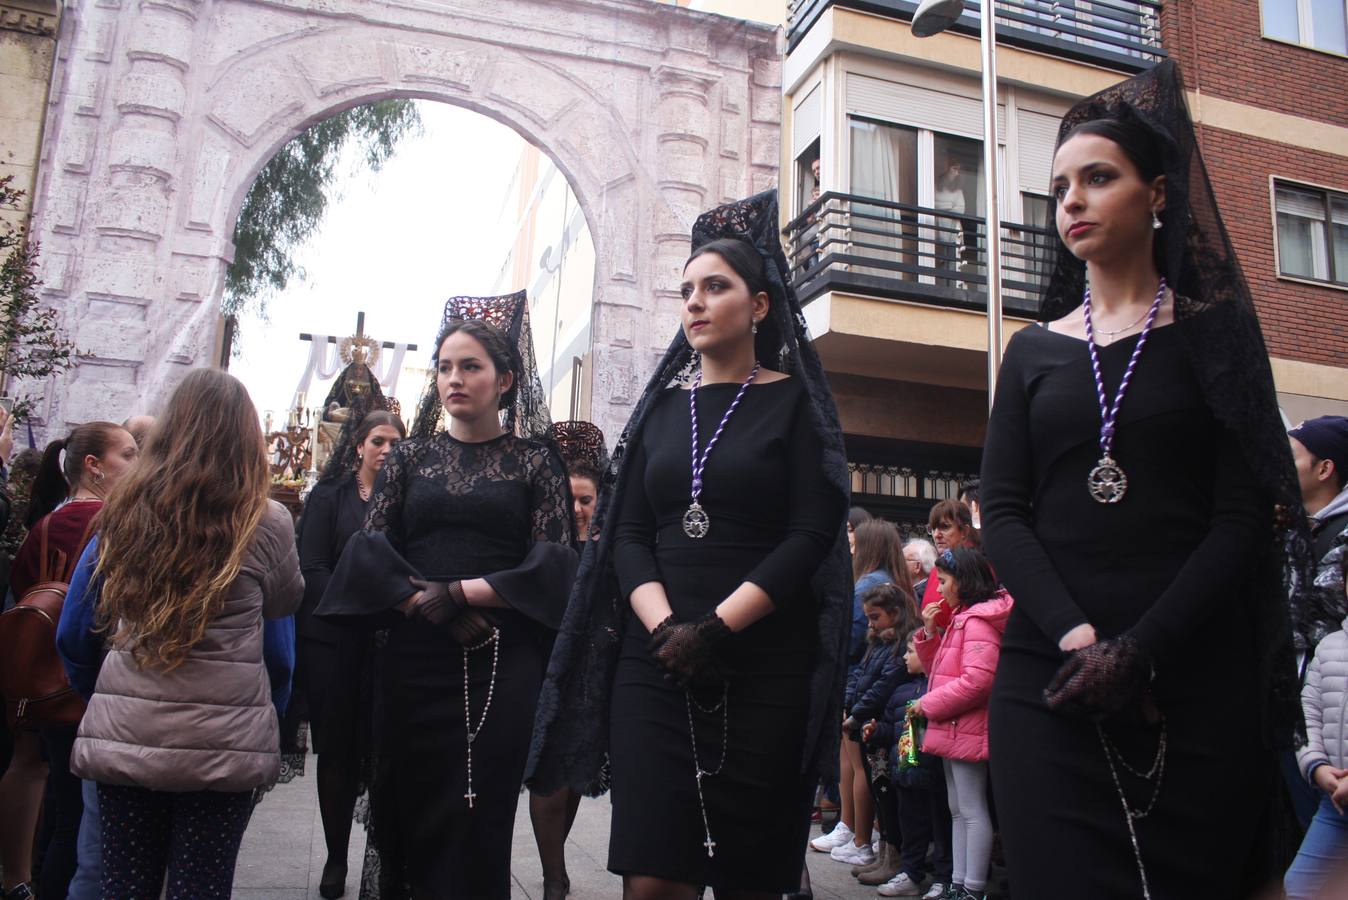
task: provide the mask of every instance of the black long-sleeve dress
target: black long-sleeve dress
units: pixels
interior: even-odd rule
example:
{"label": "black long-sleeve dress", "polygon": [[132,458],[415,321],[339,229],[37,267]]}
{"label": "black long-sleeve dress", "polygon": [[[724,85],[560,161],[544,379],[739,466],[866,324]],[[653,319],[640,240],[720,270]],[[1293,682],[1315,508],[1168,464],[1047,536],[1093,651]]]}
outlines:
{"label": "black long-sleeve dress", "polygon": [[[714,608],[746,580],[762,588],[772,600],[774,612],[723,641],[716,650],[729,671],[724,764],[719,773],[702,780],[714,857],[708,857],[696,789],[685,694],[664,680],[648,651],[649,635],[637,616],[629,616],[614,680],[610,721],[613,809],[608,868],[622,875],[645,875],[730,889],[793,892],[799,884],[813,784],[799,769],[817,641],[817,611],[809,582],[837,537],[846,513],[846,498],[826,480],[822,467],[822,444],[810,420],[807,396],[796,378],[750,386],[708,459],[700,502],[710,517],[710,533],[700,540],[687,537],[681,520],[690,503],[690,423],[687,391],[669,388],[650,414],[613,530],[615,567],[624,599],[641,583],[662,582],[677,622],[696,619]],[[711,772],[721,758],[723,723],[721,711],[707,712],[721,700],[720,688],[694,692],[694,718],[700,767]],[[702,386],[698,392],[698,428],[703,448],[740,387],[727,383]]]}
{"label": "black long-sleeve dress", "polygon": [[[355,617],[390,628],[382,654],[380,704],[375,739],[378,765],[372,796],[372,835],[380,855],[380,895],[449,898],[507,898],[510,893],[511,835],[550,633],[559,624],[575,565],[569,485],[564,465],[552,445],[507,434],[483,443],[465,443],[443,434],[400,442],[389,455],[369,507],[365,528],[349,542],[318,611],[322,615]],[[484,577],[511,608],[481,610],[500,630],[499,644],[467,652],[445,631],[391,610],[414,593],[408,574],[442,582]],[[468,803],[467,748],[469,727],[477,731],[472,746],[472,803]]]}
{"label": "black long-sleeve dress", "polygon": [[[1168,725],[1168,751],[1156,808],[1135,826],[1153,897],[1242,897],[1260,857],[1257,830],[1274,785],[1275,767],[1256,734],[1256,654],[1250,573],[1272,542],[1272,505],[1261,493],[1236,443],[1213,416],[1201,393],[1178,325],[1153,330],[1122,405],[1113,454],[1128,476],[1127,494],[1117,505],[1101,505],[1088,494],[1087,477],[1099,458],[1100,415],[1086,342],[1042,328],[1027,328],[1013,337],[1005,356],[985,447],[981,494],[985,548],[1016,601],[1005,635],[990,707],[991,773],[1015,898],[1141,897],[1141,887],[1121,804],[1094,724],[1049,712],[1041,693],[1064,659],[1057,642],[1073,627],[1090,622],[1102,639],[1129,633],[1154,660],[1153,696]],[[1114,719],[1105,729],[1131,767],[1145,773],[1157,749],[1157,730]],[[1099,349],[1106,392],[1112,399],[1137,340],[1135,336]],[[1152,794],[1146,783],[1119,768],[1132,808],[1144,807]]]}
{"label": "black long-sleeve dress", "polygon": [[370,697],[368,682],[372,637],[367,630],[313,616],[349,537],[362,528],[368,503],[361,499],[354,475],[318,483],[307,496],[298,534],[299,563],[305,579],[305,594],[296,621],[297,642],[296,686],[303,695],[315,752],[354,757],[368,750],[369,705]]}

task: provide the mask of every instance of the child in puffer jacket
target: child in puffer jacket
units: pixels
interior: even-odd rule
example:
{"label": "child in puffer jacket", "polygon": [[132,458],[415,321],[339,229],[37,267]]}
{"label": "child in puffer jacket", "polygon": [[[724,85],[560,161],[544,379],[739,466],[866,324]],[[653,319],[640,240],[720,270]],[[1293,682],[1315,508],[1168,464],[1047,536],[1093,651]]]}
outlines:
{"label": "child in puffer jacket", "polygon": [[[1304,777],[1323,794],[1296,858],[1286,874],[1284,883],[1287,900],[1309,900],[1316,897],[1343,896],[1342,890],[1348,887],[1348,619],[1344,620],[1342,629],[1327,636],[1317,646],[1302,691],[1302,702],[1307,728],[1307,743],[1297,754],[1298,765]],[[1344,554],[1342,568],[1348,576],[1348,554]]]}
{"label": "child in puffer jacket", "polygon": [[[905,632],[917,621],[916,602],[900,587],[892,583],[886,583],[869,589],[862,597],[863,609],[868,622],[868,646],[860,664],[848,681],[844,700],[847,716],[843,724],[844,739],[859,741],[862,725],[881,714],[897,683],[906,676],[900,655],[896,651],[896,639],[900,629]],[[861,753],[868,791],[854,799],[857,844],[870,839],[870,825],[875,816],[876,793],[874,766]],[[873,858],[845,859],[842,851],[831,854],[834,859],[856,862],[853,875],[890,865],[891,849],[887,839],[885,817],[881,811],[881,852]],[[879,799],[887,802],[891,794]]]}
{"label": "child in puffer jacket", "polygon": [[[934,881],[924,897],[941,897],[949,881],[951,868],[950,825],[941,760],[924,754],[923,766],[900,770],[897,740],[907,721],[907,706],[926,693],[928,682],[914,643],[924,629],[920,626],[911,631],[905,640],[906,652],[903,659],[907,677],[897,684],[883,715],[862,729],[868,747],[884,748],[888,754],[888,779],[896,795],[897,832],[901,836],[896,870],[890,879],[880,884],[877,893],[882,896],[919,896],[921,885],[930,871]],[[927,862],[927,848],[933,844],[931,868]]]}
{"label": "child in puffer jacket", "polygon": [[[897,686],[910,678],[902,664],[900,635],[905,635],[919,622],[916,601],[901,586],[891,583],[870,589],[863,597],[863,608],[869,624],[869,648],[860,668],[848,710],[853,732],[864,738],[862,723],[870,723],[883,714]],[[896,796],[889,777],[888,753],[883,745],[869,745],[863,740],[861,756],[870,798],[880,822],[881,840],[880,852],[871,864],[854,868],[853,873],[863,885],[880,885],[893,877],[898,871],[898,842]]]}
{"label": "child in puffer jacket", "polygon": [[[924,631],[914,645],[930,680],[930,690],[912,706],[913,713],[929,719],[922,750],[943,757],[948,803],[952,820],[952,900],[982,900],[994,836],[987,803],[988,751],[988,703],[1000,653],[1000,643],[1012,606],[1011,596],[999,588],[990,565],[979,549],[957,548],[938,555],[935,573],[939,579],[942,602],[923,609]],[[954,613],[944,634],[938,633],[936,622],[944,606]]]}

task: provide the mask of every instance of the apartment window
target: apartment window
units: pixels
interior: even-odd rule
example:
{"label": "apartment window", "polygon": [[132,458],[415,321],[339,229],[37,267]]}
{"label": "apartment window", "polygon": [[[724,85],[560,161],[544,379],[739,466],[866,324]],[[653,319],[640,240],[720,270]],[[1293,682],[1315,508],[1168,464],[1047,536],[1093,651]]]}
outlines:
{"label": "apartment window", "polygon": [[1264,36],[1293,42],[1316,49],[1348,55],[1348,0],[1261,0]]}
{"label": "apartment window", "polygon": [[1348,194],[1303,186],[1276,182],[1275,187],[1275,201],[1278,253],[1280,274],[1348,286]]}

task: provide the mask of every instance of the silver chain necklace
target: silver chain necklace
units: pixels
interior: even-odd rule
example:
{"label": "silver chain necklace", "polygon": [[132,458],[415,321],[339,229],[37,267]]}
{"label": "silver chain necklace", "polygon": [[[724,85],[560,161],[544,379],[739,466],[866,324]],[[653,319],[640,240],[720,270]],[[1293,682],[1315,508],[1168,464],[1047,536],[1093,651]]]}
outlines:
{"label": "silver chain necklace", "polygon": [[[499,659],[500,633],[499,628],[494,627],[490,636],[476,646],[462,646],[463,660],[464,709],[466,741],[466,793],[462,796],[466,799],[469,809],[473,808],[477,794],[473,791],[472,772],[472,756],[473,744],[483,728],[493,697]],[[469,703],[469,682],[468,659],[470,653],[484,648],[492,645],[492,665],[486,700],[476,727],[470,726],[472,722]]]}

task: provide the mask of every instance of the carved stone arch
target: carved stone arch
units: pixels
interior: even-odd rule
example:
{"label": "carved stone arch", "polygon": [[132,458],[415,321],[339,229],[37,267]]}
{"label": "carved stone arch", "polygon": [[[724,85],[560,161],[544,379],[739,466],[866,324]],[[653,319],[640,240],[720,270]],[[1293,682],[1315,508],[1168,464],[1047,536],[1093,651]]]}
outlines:
{"label": "carved stone arch", "polygon": [[678,325],[669,297],[687,248],[688,227],[698,211],[773,183],[778,158],[779,62],[773,30],[666,5],[628,0],[523,0],[490,6],[387,2],[375,9],[359,0],[260,0],[124,0],[72,3],[55,81],[34,224],[43,243],[44,292],[89,358],[51,387],[42,415],[49,431],[94,418],[115,418],[154,408],[193,366],[213,364],[221,292],[237,213],[258,171],[285,142],[313,123],[351,106],[393,97],[426,98],[472,109],[507,125],[548,155],[568,179],[586,218],[595,245],[593,410],[600,427],[616,436],[651,364]]}

